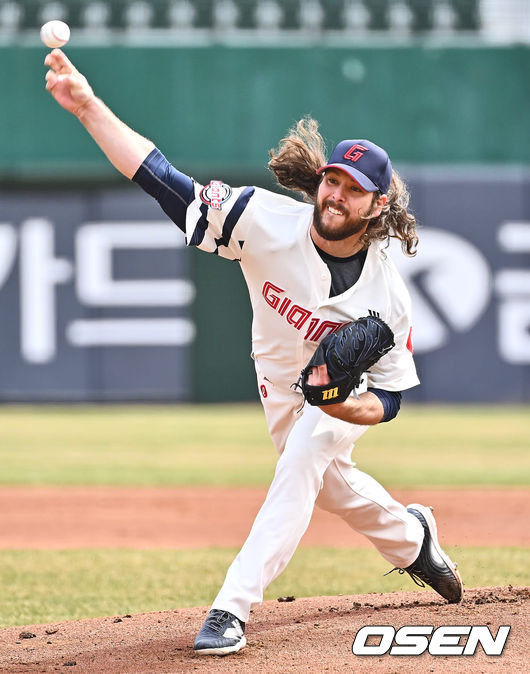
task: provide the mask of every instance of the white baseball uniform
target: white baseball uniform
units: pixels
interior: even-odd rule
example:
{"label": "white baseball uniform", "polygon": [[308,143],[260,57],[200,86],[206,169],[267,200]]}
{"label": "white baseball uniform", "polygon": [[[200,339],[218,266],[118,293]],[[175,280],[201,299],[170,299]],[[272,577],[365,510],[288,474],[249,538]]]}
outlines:
{"label": "white baseball uniform", "polygon": [[366,535],[390,564],[402,568],[410,565],[418,556],[424,535],[420,522],[386,492],[373,478],[355,468],[351,461],[352,445],[369,428],[332,418],[318,408],[303,404],[303,395],[292,388],[322,338],[344,323],[374,312],[391,326],[397,345],[366,374],[360,392],[368,387],[400,392],[418,383],[410,345],[411,313],[409,294],[382,242],[371,243],[359,281],[341,295],[329,298],[331,275],[309,236],[314,206],[263,189],[247,187],[233,189],[214,180],[207,187],[195,184],[195,199],[188,205],[186,219],[186,243],[231,260],[239,260],[248,286],[253,310],[252,347],[260,393],[269,429],[280,456],[269,492],[243,547],[229,569],[224,584],[211,608],[225,609],[247,623],[252,604],[262,601],[264,590],[286,567],[309,523],[315,504],[342,517],[353,529]]}

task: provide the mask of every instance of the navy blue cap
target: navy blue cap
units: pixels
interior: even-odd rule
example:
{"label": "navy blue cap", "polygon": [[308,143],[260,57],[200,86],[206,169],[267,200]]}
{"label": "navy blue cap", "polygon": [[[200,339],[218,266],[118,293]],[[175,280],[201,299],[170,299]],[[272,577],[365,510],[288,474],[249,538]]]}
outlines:
{"label": "navy blue cap", "polygon": [[384,149],[367,140],[344,140],[336,145],[328,160],[327,164],[319,169],[316,173],[320,173],[326,169],[335,168],[345,171],[367,192],[380,191],[385,195],[388,191],[392,177],[392,166],[388,155]]}

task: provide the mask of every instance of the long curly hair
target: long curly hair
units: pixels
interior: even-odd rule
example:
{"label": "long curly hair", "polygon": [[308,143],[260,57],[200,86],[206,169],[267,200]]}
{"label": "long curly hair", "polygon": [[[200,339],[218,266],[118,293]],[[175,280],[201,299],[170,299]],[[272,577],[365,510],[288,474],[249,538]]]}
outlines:
{"label": "long curly hair", "polygon": [[[317,121],[308,116],[297,122],[279,142],[278,148],[269,150],[270,159],[268,165],[278,184],[288,189],[302,193],[306,201],[316,203],[317,195],[322,176],[316,171],[327,163],[327,155],[325,142],[319,131]],[[387,195],[387,201],[378,217],[365,216],[369,221],[367,229],[360,239],[366,249],[373,240],[387,240],[391,237],[400,240],[403,253],[409,256],[415,256],[418,242],[415,216],[408,210],[410,194],[404,181],[394,169],[391,183]],[[374,192],[373,203],[382,193]]]}

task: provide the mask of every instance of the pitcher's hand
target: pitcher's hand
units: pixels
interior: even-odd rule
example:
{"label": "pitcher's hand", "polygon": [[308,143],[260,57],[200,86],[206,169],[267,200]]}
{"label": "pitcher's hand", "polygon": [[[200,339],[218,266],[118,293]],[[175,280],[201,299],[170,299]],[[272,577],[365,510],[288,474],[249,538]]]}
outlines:
{"label": "pitcher's hand", "polygon": [[74,66],[61,49],[55,49],[47,54],[44,63],[49,69],[46,74],[46,88],[60,105],[68,111],[77,116],[81,113],[82,109],[95,98],[94,93],[87,80]]}
{"label": "pitcher's hand", "polygon": [[308,378],[308,384],[314,386],[323,386],[329,383],[330,380],[326,365],[324,364],[312,368],[311,373]]}

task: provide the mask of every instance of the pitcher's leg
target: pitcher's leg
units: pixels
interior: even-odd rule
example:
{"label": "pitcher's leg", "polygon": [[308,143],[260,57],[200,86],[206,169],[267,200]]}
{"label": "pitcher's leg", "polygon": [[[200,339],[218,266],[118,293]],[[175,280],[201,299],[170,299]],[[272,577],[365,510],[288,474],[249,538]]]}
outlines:
{"label": "pitcher's leg", "polygon": [[437,527],[431,509],[419,504],[413,504],[406,507],[395,501],[381,485],[368,475],[356,469],[349,460],[347,453],[333,460],[324,475],[323,488],[317,500],[319,506],[342,517],[352,528],[368,537],[376,547],[382,556],[401,572],[406,571],[417,584],[430,586],[450,603],[460,602],[463,595],[463,584],[457,566],[443,550],[438,540]]}
{"label": "pitcher's leg", "polygon": [[262,601],[264,590],[283,570],[291,558],[310,521],[316,498],[320,490],[323,476],[335,451],[345,451],[367,428],[336,421],[316,408],[308,408],[290,433],[285,449],[278,462],[274,478],[264,503],[240,552],[228,570],[224,584],[212,606],[232,613],[245,623],[248,619],[251,605]]}
{"label": "pitcher's leg", "polygon": [[417,518],[407,511],[406,507],[398,502],[372,477],[354,467],[349,458],[349,453],[333,458],[324,475],[322,489],[315,504],[328,511],[338,514],[351,528],[367,537],[375,546],[383,557],[393,565],[399,568],[403,568],[411,564],[418,556],[424,537],[423,529]]}

